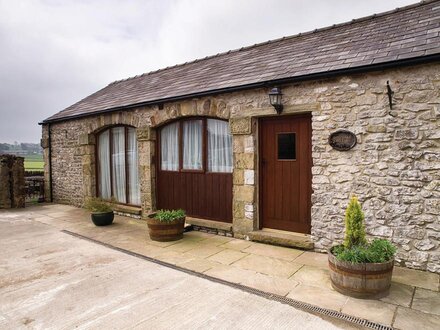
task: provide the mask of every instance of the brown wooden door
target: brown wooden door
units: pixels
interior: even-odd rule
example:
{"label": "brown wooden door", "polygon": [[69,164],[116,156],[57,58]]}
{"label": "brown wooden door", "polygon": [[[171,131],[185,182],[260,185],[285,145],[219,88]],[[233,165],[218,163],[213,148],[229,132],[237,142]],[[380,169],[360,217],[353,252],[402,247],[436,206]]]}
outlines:
{"label": "brown wooden door", "polygon": [[303,233],[310,233],[311,223],[311,169],[312,165],[311,150],[311,115],[302,115],[300,116],[289,116],[265,118],[260,120],[260,198],[261,216],[260,227]]}

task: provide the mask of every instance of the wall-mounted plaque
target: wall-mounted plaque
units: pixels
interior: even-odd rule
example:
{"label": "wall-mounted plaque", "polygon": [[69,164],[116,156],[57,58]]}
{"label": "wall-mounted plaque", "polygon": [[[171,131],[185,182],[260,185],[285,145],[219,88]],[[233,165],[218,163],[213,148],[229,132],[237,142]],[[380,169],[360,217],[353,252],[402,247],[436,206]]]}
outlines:
{"label": "wall-mounted plaque", "polygon": [[356,145],[357,141],[356,135],[353,133],[349,131],[345,130],[339,130],[337,131],[332,133],[329,137],[329,143],[332,147],[334,149],[340,151],[346,151],[351,149]]}

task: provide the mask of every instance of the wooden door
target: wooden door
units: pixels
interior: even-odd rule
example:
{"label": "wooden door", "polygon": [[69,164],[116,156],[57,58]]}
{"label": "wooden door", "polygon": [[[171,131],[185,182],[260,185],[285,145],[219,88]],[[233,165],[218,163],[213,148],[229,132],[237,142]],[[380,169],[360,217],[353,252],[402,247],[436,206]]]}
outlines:
{"label": "wooden door", "polygon": [[265,118],[260,120],[260,133],[259,137],[260,147],[260,227],[303,233],[310,233],[311,223],[311,169],[312,165],[311,150],[311,115],[301,115],[299,116],[288,116]]}

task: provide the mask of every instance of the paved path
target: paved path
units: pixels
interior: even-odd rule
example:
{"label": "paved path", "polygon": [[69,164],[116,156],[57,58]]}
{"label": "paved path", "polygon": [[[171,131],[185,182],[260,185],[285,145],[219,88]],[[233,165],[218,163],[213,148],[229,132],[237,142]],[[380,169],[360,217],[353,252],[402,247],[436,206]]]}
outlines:
{"label": "paved path", "polygon": [[152,329],[344,329],[355,329],[352,325],[330,319],[326,320],[273,301],[148,262],[105,247],[67,235],[56,228],[33,220],[23,212],[10,213],[0,212],[0,329],[34,328],[39,329],[68,329],[73,328],[112,329],[129,328]]}

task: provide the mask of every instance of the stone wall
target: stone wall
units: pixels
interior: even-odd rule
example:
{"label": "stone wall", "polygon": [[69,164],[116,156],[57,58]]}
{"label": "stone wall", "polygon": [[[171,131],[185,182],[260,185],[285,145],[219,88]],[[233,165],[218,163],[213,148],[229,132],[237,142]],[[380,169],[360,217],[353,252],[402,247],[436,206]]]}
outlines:
{"label": "stone wall", "polygon": [[[324,250],[343,239],[344,212],[350,196],[356,194],[364,205],[368,235],[389,238],[398,246],[397,261],[409,267],[428,270],[440,273],[440,104],[440,64],[427,65],[306,82],[282,86],[284,110],[282,116],[303,113],[312,113],[312,154],[313,158],[312,235],[317,250]],[[275,111],[268,102],[269,87],[165,104],[163,111],[153,106],[106,115],[94,116],[51,125],[53,145],[53,188],[55,201],[81,205],[85,196],[94,196],[94,133],[113,124],[127,124],[138,128],[142,204],[144,214],[155,209],[155,129],[161,125],[178,118],[189,116],[209,116],[229,120],[233,136],[234,160],[233,183],[233,229],[236,237],[243,237],[259,227],[258,194],[258,117],[275,115]],[[328,136],[341,127],[356,133],[358,143],[352,150],[344,152],[333,150],[328,143]],[[394,92],[394,109],[390,111],[386,84],[388,80]],[[43,131],[43,139],[47,137],[47,124]]]}
{"label": "stone wall", "polygon": [[25,190],[24,167],[24,158],[11,155],[0,155],[0,209],[5,208],[21,208],[25,207]]}

